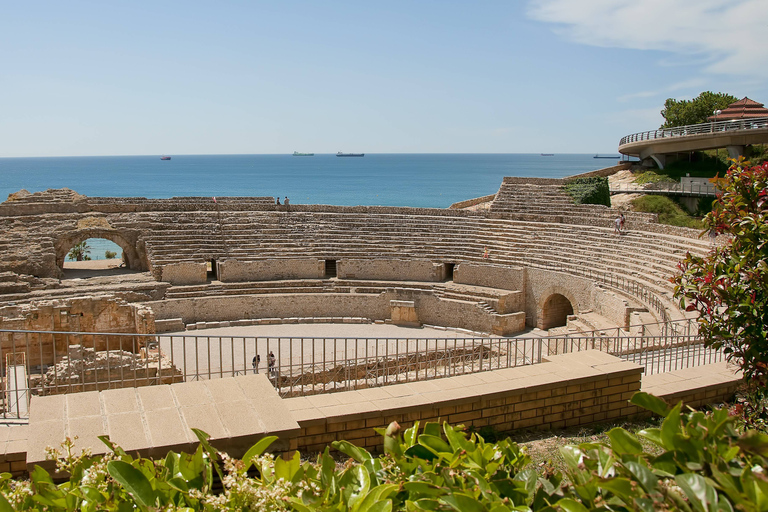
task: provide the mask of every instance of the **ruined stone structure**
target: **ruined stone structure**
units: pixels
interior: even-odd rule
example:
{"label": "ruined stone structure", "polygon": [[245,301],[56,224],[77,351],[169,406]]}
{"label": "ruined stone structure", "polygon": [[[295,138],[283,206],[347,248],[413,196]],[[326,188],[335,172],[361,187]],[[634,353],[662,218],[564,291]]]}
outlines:
{"label": "ruined stone structure", "polygon": [[68,353],[69,337],[63,335],[38,333],[44,331],[105,333],[127,333],[145,335],[128,337],[124,340],[113,337],[109,348],[110,337],[92,336],[82,342],[97,351],[111,350],[123,350],[135,353],[145,346],[155,332],[154,313],[146,306],[130,304],[110,296],[87,296],[48,300],[35,300],[24,304],[0,306],[0,330],[39,331],[31,333],[0,332],[0,353],[5,354],[27,352],[29,359],[26,364],[33,367],[55,364],[59,358]]}
{"label": "ruined stone structure", "polygon": [[159,327],[262,318],[315,317],[355,317],[461,327],[485,333],[510,334],[529,326],[545,328],[563,324],[570,315],[593,310],[626,327],[632,313],[646,310],[660,320],[683,317],[671,300],[668,278],[684,251],[704,253],[709,249],[693,230],[659,225],[652,214],[628,213],[628,235],[615,236],[611,224],[617,212],[603,206],[577,205],[562,191],[563,180],[506,177],[488,208],[479,210],[307,205],[275,206],[271,198],[187,198],[157,199],[133,198],[88,198],[66,189],[14,194],[0,206],[0,300],[19,302],[68,294],[57,286],[65,256],[73,244],[94,237],[110,239],[122,247],[128,268],[148,272],[151,278],[139,284],[109,285],[109,292],[132,303],[141,303],[153,311]]}
{"label": "ruined stone structure", "polygon": [[[627,213],[627,235],[614,235],[612,222],[618,212],[602,206],[575,205],[563,191],[562,180],[505,178],[497,193],[447,209],[305,205],[275,206],[272,198],[88,198],[66,189],[31,194],[21,191],[0,205],[0,316],[8,317],[0,328],[134,332],[138,349],[101,345],[98,337],[85,340],[84,347],[37,344],[38,364],[46,367],[38,388],[49,390],[31,399],[28,425],[0,428],[0,469],[18,474],[44,461],[45,448],[68,436],[79,436],[78,446],[104,450],[96,436],[105,433],[127,450],[161,458],[170,449],[189,449],[195,441],[190,428],[200,428],[211,434],[215,445],[237,457],[263,435],[280,435],[279,449],[316,450],[341,437],[371,448],[378,442],[370,428],[395,420],[407,426],[411,421],[440,419],[476,427],[549,429],[615,419],[637,413],[626,401],[637,388],[696,405],[730,397],[739,379],[723,363],[641,378],[642,367],[595,351],[549,357],[550,362],[380,388],[352,389],[320,397],[280,398],[269,379],[307,389],[343,378],[351,371],[357,379],[374,378],[394,367],[413,372],[437,367],[447,355],[469,363],[492,360],[500,354],[484,348],[404,358],[398,355],[369,363],[278,373],[179,382],[178,370],[165,364],[153,341],[153,332],[309,318],[382,320],[405,325],[431,324],[505,335],[530,326],[547,329],[593,313],[622,328],[637,321],[670,320],[685,317],[672,300],[669,278],[684,252],[705,254],[710,246],[692,230],[659,225],[652,214]],[[122,246],[127,267],[137,272],[129,279],[60,280],[64,258],[73,245],[89,238],[106,238]],[[134,376],[123,381],[130,389],[112,389],[102,364]],[[141,377],[138,369],[158,369]],[[555,352],[572,352],[557,345]]]}

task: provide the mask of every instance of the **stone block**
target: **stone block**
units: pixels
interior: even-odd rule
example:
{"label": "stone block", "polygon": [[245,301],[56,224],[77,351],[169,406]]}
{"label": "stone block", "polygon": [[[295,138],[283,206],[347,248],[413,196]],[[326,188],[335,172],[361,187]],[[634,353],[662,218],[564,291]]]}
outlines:
{"label": "stone block", "polygon": [[137,411],[107,414],[106,419],[108,433],[112,442],[129,452],[137,450],[146,450],[151,445],[147,436],[141,414]]}
{"label": "stone block", "polygon": [[161,281],[170,283],[174,285],[183,285],[202,284],[207,282],[207,264],[204,262],[199,263],[193,262],[181,262],[163,265],[161,268]]}

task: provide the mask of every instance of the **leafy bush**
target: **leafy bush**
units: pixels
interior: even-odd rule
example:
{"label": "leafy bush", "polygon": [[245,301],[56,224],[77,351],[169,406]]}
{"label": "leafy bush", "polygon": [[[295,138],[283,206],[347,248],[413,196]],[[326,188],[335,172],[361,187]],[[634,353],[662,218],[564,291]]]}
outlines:
{"label": "leafy bush", "polygon": [[585,178],[576,178],[568,182],[565,186],[565,190],[574,200],[576,204],[595,204],[609,206],[611,205],[610,198],[610,192],[607,178],[603,177],[589,177]]}
{"label": "leafy bush", "polygon": [[116,252],[108,250],[106,250],[105,253],[105,258],[108,259],[112,259],[116,258],[117,254]]}
{"label": "leafy bush", "polygon": [[[566,477],[546,467],[541,474],[529,467],[530,459],[518,445],[507,440],[489,444],[478,434],[468,436],[461,428],[427,422],[402,431],[397,423],[376,431],[383,435],[384,455],[376,456],[346,441],[334,442],[332,446],[352,459],[340,467],[326,449],[315,462],[302,462],[298,453],[286,458],[263,453],[276,437],[263,438],[238,461],[212,448],[204,431],[194,430],[201,443],[193,455],[170,453],[161,461],[133,457],[103,438],[113,452],[100,458],[72,454],[72,441],[63,444],[67,453],[58,462],[59,469],[72,475],[69,481],[56,485],[46,471],[36,466],[28,482],[12,481],[6,473],[0,479],[0,510],[173,510],[270,510],[375,512],[444,510],[496,512],[533,510],[552,511],[618,510],[755,511],[768,508],[768,480],[765,475],[768,436],[751,430],[739,436],[727,410],[683,413],[681,403],[670,409],[661,399],[637,392],[631,402],[666,417],[660,427],[647,429],[634,435],[619,427],[609,431],[609,443],[586,443],[561,449],[567,464]],[[638,435],[661,447],[661,454],[653,455],[643,450]],[[218,478],[223,484],[223,493],[211,493]]]}
{"label": "leafy bush", "polygon": [[704,218],[707,229],[730,236],[726,245],[714,248],[708,255],[703,257],[690,254],[679,264],[680,274],[671,280],[675,285],[675,295],[686,310],[699,312],[699,331],[710,347],[723,348],[728,358],[739,365],[747,378],[765,383],[768,378],[768,263],[768,162],[751,168],[746,161],[740,161],[731,167],[725,177],[718,180],[717,187],[724,192],[714,201],[712,212]]}
{"label": "leafy bush", "polygon": [[634,179],[634,183],[639,185],[643,185],[651,183],[675,183],[669,176],[663,174],[659,174],[653,171],[647,171],[637,175]]}
{"label": "leafy bush", "polygon": [[633,200],[632,203],[633,210],[641,212],[654,213],[658,214],[658,221],[663,224],[700,229],[703,227],[702,221],[691,216],[680,207],[677,203],[667,196],[655,195],[644,195]]}

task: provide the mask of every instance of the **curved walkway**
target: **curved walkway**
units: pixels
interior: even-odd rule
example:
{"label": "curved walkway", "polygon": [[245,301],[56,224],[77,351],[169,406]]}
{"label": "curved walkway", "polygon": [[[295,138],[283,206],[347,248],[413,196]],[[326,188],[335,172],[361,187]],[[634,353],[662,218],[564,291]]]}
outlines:
{"label": "curved walkway", "polygon": [[641,132],[623,137],[619,144],[618,151],[625,155],[638,157],[642,160],[652,158],[663,170],[666,160],[666,155],[675,153],[727,147],[732,158],[743,154],[744,146],[753,144],[768,143],[768,118],[754,118],[740,120],[714,122]]}

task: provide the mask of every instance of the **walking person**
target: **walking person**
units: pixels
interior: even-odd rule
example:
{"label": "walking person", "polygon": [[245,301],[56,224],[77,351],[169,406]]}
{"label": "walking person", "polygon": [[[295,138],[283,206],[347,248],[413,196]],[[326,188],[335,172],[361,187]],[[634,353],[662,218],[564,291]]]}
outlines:
{"label": "walking person", "polygon": [[614,222],[614,233],[617,234],[621,234],[621,215],[620,215],[618,216],[617,216]]}
{"label": "walking person", "polygon": [[252,361],[253,373],[256,374],[258,373],[258,367],[260,363],[260,355],[256,354],[258,355],[255,355]]}

